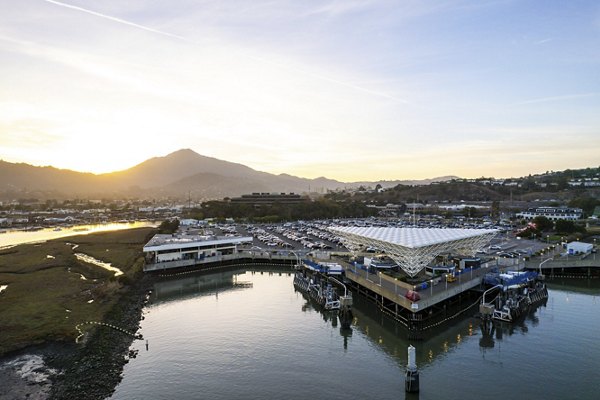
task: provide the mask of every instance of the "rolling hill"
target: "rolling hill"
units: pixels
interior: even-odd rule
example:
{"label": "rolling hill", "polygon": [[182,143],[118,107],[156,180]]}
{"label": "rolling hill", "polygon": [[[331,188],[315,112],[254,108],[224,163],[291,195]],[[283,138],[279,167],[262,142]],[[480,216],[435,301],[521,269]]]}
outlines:
{"label": "rolling hill", "polygon": [[33,166],[28,164],[0,161],[0,198],[7,199],[28,197],[45,198],[64,198],[77,197],[92,198],[129,197],[148,198],[171,197],[187,198],[189,194],[198,199],[211,199],[235,196],[252,192],[289,192],[304,193],[310,190],[322,191],[347,187],[374,186],[378,183],[385,187],[390,187],[400,184],[427,184],[431,182],[448,179],[447,177],[424,181],[391,181],[346,183],[322,177],[314,179],[301,178],[287,174],[276,175],[255,170],[244,165],[201,155],[189,149],[182,149],[162,157],[154,157],[126,170],[98,175],[54,168]]}

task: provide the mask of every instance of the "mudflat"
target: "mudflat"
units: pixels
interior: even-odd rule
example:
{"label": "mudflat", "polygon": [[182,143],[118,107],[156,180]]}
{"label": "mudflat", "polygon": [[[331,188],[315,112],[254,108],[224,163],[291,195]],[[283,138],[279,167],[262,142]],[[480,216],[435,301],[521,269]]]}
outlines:
{"label": "mudflat", "polygon": [[[0,399],[25,398],[46,399],[61,388],[62,396],[68,396],[69,389],[63,386],[76,387],[81,378],[77,372],[85,373],[85,369],[102,368],[103,364],[110,363],[114,378],[118,382],[120,370],[113,360],[122,358],[133,338],[117,334],[102,326],[83,325],[86,333],[82,344],[74,345],[78,332],[75,325],[88,321],[106,322],[123,325],[124,329],[135,332],[140,318],[147,278],[143,276],[143,244],[157,231],[151,227],[70,237],[35,244],[24,244],[0,250],[0,283],[4,288],[0,294],[0,382],[2,386]],[[124,274],[115,276],[115,272],[84,261],[77,255],[82,253],[118,268]],[[60,351],[50,350],[57,343],[64,343]],[[110,385],[104,385],[103,395],[111,391]],[[115,345],[115,335],[119,344]]]}

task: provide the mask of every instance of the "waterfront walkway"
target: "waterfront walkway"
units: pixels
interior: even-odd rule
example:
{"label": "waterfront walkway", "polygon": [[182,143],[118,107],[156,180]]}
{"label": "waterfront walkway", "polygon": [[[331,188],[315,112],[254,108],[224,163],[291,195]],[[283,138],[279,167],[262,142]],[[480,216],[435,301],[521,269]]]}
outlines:
{"label": "waterfront walkway", "polygon": [[217,255],[210,257],[204,257],[201,259],[186,259],[153,263],[148,263],[144,265],[144,272],[157,271],[162,271],[174,269],[185,268],[196,266],[200,267],[217,263],[240,261],[246,260],[252,262],[287,262],[299,264],[301,259],[306,255],[307,251],[277,250],[261,250],[245,250],[239,251],[233,254],[223,255]]}
{"label": "waterfront walkway", "polygon": [[540,271],[546,275],[553,276],[567,274],[572,274],[583,271],[585,276],[591,276],[593,270],[597,276],[600,269],[600,255],[595,253],[582,256],[566,256],[556,255],[548,257],[541,257],[526,261],[524,267],[530,270]]}

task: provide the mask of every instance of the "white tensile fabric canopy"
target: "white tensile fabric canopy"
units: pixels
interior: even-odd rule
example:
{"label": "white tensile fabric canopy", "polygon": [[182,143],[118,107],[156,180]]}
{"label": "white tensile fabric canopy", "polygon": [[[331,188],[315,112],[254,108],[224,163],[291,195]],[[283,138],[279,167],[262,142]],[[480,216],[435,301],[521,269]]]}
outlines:
{"label": "white tensile fabric canopy", "polygon": [[498,230],[492,229],[425,228],[362,227],[341,227],[335,226],[328,229],[346,240],[346,247],[355,254],[362,247],[373,247],[382,250],[400,266],[409,276],[413,277],[434,260],[437,255],[454,251],[473,256],[480,249],[487,245],[496,234]]}

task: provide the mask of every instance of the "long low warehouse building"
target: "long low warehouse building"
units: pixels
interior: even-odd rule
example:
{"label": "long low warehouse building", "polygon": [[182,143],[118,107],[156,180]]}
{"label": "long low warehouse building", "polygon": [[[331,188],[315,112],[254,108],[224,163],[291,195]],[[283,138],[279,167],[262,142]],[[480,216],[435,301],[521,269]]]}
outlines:
{"label": "long low warehouse building", "polygon": [[201,263],[217,261],[220,257],[237,253],[237,247],[241,245],[252,245],[252,237],[216,236],[186,235],[157,234],[144,246],[143,250],[146,256],[146,265],[145,270],[162,269],[160,263],[170,263],[180,261],[187,261]]}

